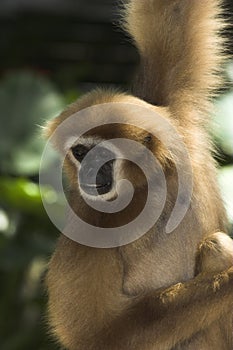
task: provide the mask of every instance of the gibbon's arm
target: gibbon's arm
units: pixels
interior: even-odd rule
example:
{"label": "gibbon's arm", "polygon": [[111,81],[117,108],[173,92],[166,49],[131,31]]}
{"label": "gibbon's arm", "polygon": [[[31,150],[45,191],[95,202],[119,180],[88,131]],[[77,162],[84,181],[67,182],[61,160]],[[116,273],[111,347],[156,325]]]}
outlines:
{"label": "gibbon's arm", "polygon": [[[146,339],[152,344],[156,345],[156,350],[170,350],[175,346],[184,341],[189,339],[195,334],[202,330],[205,330],[212,323],[231,310],[233,303],[233,267],[222,273],[212,276],[208,273],[201,274],[191,281],[178,284],[166,290],[153,292],[134,299],[131,305],[124,314],[112,323],[108,325],[108,327],[98,339],[103,340],[94,349],[105,350],[133,349],[138,350],[143,348],[143,343]],[[135,342],[133,345],[131,339]]]}
{"label": "gibbon's arm", "polygon": [[194,105],[205,110],[205,105],[211,94],[220,85],[221,81],[218,74],[221,68],[224,57],[222,50],[222,39],[218,33],[224,28],[224,24],[220,17],[222,12],[221,8],[222,0],[128,0],[123,11],[123,26],[133,39],[141,54],[141,72],[133,92],[139,97],[153,104],[169,106],[175,110],[180,111],[184,103]]}

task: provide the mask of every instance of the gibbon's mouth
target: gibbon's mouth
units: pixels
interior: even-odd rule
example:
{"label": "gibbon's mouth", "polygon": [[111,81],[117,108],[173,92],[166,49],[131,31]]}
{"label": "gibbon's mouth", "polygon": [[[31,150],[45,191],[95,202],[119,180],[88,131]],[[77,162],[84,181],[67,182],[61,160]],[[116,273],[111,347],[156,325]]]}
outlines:
{"label": "gibbon's mouth", "polygon": [[112,183],[110,182],[106,182],[108,183],[100,184],[93,184],[81,183],[80,186],[81,188],[86,194],[94,196],[102,195],[110,192],[112,188]]}

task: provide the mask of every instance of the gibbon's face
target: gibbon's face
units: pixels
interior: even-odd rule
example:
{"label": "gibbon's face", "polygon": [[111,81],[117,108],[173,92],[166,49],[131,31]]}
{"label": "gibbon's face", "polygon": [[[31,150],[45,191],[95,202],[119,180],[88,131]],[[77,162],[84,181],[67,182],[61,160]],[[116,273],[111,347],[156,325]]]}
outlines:
{"label": "gibbon's face", "polygon": [[[137,159],[145,159],[146,155],[143,151],[135,154],[133,149],[131,150],[127,149],[127,155],[121,148],[116,146],[112,140],[119,139],[136,141],[148,149],[152,149],[154,140],[151,135],[143,130],[134,128],[134,130],[127,125],[111,125],[101,126],[74,141],[73,137],[68,137],[65,143],[65,149],[67,153],[65,161],[65,169],[71,179],[71,183],[78,188],[81,195],[95,201],[103,199],[110,201],[116,199],[119,189],[119,180],[127,179],[135,188],[140,188],[147,185],[147,181],[143,172],[137,164]],[[132,158],[135,158],[135,163],[127,159],[131,151]]]}
{"label": "gibbon's face", "polygon": [[[116,194],[116,184],[120,176],[121,160],[118,159],[121,155],[118,149],[101,137],[100,132],[99,134],[83,136],[77,140],[73,145],[72,143],[72,139],[67,141],[66,150],[67,151],[66,166],[75,173],[77,174],[76,182],[80,193],[84,196],[94,200],[102,198],[112,200]],[[74,174],[73,178],[75,178]]]}
{"label": "gibbon's face", "polygon": [[[65,151],[64,169],[68,176],[71,188],[78,191],[82,196],[95,201],[103,199],[110,201],[115,199],[118,193],[120,180],[126,179],[133,185],[134,189],[139,189],[147,186],[147,180],[143,170],[137,164],[137,159],[143,160],[145,167],[154,169],[147,158],[147,154],[143,150],[150,150],[156,157],[162,165],[167,161],[167,155],[160,141],[149,132],[150,128],[146,127],[142,124],[142,128],[137,126],[121,123],[107,123],[110,114],[125,113],[117,110],[117,103],[108,112],[100,116],[103,120],[102,125],[95,127],[78,137],[75,136],[75,125],[80,126],[78,118],[70,128],[64,127],[63,129],[62,123],[68,119],[71,115],[92,105],[97,105],[105,102],[128,102],[135,103],[136,98],[121,95],[115,96],[99,102],[97,97],[95,92],[94,97],[90,94],[71,106],[57,118],[48,124],[48,134],[56,133],[56,128],[60,126],[60,130],[56,139],[56,146],[63,152]],[[135,141],[142,146],[140,151],[136,151],[134,147],[128,147],[126,153],[111,140],[119,139]],[[130,122],[130,116],[125,114],[125,121]],[[97,119],[95,115],[88,117]],[[132,157],[135,161],[127,160]]]}
{"label": "gibbon's face", "polygon": [[[128,126],[122,125],[109,125],[98,128],[100,130],[93,130],[92,133],[78,139],[74,144],[68,140],[66,150],[68,151],[66,161],[66,165],[69,175],[72,171],[73,175],[72,178],[75,179],[76,172],[76,181],[81,195],[90,199],[97,200],[102,198],[106,200],[112,200],[116,198],[119,189],[118,186],[120,180],[127,179],[133,184],[134,188],[143,187],[146,183],[146,179],[141,169],[136,164],[138,159],[143,157],[145,153],[137,154],[132,153],[131,157],[135,159],[135,163],[126,159],[129,157],[129,150],[126,155],[119,146],[119,148],[108,139],[111,133],[113,139],[130,139],[130,135],[126,135]],[[145,144],[145,147],[150,147],[153,141],[151,136],[143,133],[139,129],[137,135],[140,139],[141,144]]]}

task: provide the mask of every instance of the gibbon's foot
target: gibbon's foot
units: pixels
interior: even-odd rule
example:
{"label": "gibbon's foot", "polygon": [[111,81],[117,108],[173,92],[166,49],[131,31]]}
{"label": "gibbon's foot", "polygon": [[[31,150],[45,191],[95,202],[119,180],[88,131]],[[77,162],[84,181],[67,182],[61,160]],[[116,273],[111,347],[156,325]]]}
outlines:
{"label": "gibbon's foot", "polygon": [[209,236],[203,241],[200,243],[196,257],[196,264],[195,273],[196,275],[202,272],[221,272],[230,268],[233,264],[233,240],[226,234],[221,232],[217,232]]}

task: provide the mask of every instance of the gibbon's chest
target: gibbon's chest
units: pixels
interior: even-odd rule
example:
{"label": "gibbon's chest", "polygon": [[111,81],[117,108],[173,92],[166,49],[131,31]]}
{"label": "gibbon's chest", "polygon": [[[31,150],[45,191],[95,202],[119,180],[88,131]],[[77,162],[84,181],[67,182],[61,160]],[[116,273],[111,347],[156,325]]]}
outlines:
{"label": "gibbon's chest", "polygon": [[[188,213],[182,225],[175,231],[171,234],[165,234],[161,237],[155,234],[151,241],[145,243],[139,241],[134,244],[122,248],[122,257],[124,268],[124,276],[123,289],[126,294],[130,295],[134,295],[140,292],[166,287],[176,283],[189,280],[194,276],[195,264],[195,258],[197,247],[203,236],[203,229],[201,225],[194,224],[195,228],[188,225],[189,217],[192,213]],[[192,222],[196,222],[194,219]]]}
{"label": "gibbon's chest", "polygon": [[193,278],[195,269],[195,260],[198,244],[202,241],[204,237],[219,230],[223,230],[224,226],[220,219],[225,217],[220,203],[217,209],[213,200],[203,199],[201,194],[204,191],[200,185],[200,190],[195,188],[196,198],[193,198],[192,203],[181,223],[172,233],[166,234],[164,228],[165,224],[159,221],[158,226],[152,228],[153,232],[149,233],[150,239],[145,236],[130,245],[121,248],[124,271],[124,276],[123,289],[127,295],[134,295],[144,290],[151,290],[169,286],[176,283],[186,281]]}

